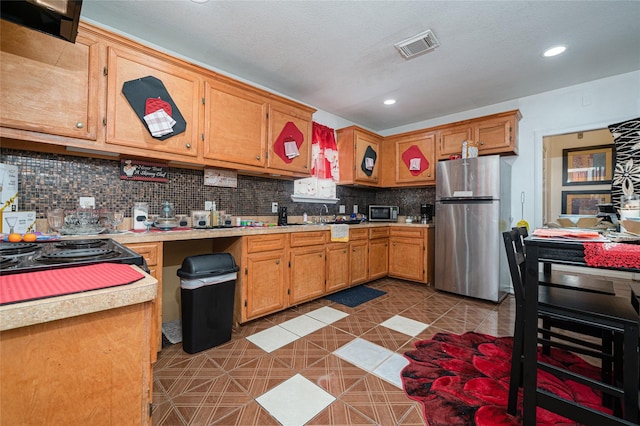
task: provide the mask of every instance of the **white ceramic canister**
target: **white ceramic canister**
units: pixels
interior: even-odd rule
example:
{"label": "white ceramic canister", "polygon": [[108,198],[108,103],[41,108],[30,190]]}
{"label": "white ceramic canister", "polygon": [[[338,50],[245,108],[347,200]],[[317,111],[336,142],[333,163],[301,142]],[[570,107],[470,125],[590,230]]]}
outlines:
{"label": "white ceramic canister", "polygon": [[145,202],[135,202],[132,211],[132,228],[135,230],[145,230],[146,228],[144,221],[148,217],[149,213],[149,204]]}

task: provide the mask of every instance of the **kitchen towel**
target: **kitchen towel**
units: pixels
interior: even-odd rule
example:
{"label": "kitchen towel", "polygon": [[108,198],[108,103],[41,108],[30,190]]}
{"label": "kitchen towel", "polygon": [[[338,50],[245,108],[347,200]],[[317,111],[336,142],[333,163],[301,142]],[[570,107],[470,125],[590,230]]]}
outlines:
{"label": "kitchen towel", "polygon": [[330,226],[331,232],[331,242],[349,242],[349,225],[343,224],[333,224]]}
{"label": "kitchen towel", "polygon": [[101,263],[92,265],[55,269],[43,271],[4,275],[0,276],[0,305],[69,294],[134,283],[145,277],[142,273],[127,264]]}

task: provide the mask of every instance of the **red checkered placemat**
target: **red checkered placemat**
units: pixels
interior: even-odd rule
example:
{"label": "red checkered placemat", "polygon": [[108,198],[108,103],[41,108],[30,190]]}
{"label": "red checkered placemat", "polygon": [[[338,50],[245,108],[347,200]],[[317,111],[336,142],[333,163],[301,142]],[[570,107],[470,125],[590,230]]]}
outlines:
{"label": "red checkered placemat", "polygon": [[145,275],[125,264],[101,263],[92,265],[65,268],[0,276],[0,304],[5,304],[56,296],[116,286],[129,284],[142,279]]}

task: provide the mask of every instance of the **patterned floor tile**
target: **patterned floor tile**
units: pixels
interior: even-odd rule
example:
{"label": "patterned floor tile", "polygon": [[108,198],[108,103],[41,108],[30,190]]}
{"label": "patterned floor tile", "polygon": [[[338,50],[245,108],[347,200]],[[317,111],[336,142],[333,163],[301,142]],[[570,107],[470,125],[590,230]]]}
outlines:
{"label": "patterned floor tile", "polygon": [[275,419],[261,406],[256,401],[251,401],[228,415],[210,424],[212,426],[245,426],[249,425],[270,426],[280,426],[281,424]]}
{"label": "patterned floor tile", "polygon": [[336,397],[338,397],[360,380],[366,375],[365,371],[350,363],[332,354],[330,354],[307,368],[301,371],[302,375]]}
{"label": "patterned floor tile", "polygon": [[329,354],[330,352],[318,346],[308,339],[299,339],[272,352],[271,355],[277,358],[287,365],[291,369],[295,371],[299,371],[313,364]]}
{"label": "patterned floor tile", "polygon": [[246,363],[230,372],[229,376],[233,378],[236,382],[254,398],[258,397],[276,386],[292,377],[294,374],[290,367],[277,358],[270,355],[264,355]]}
{"label": "patterned floor tile", "polygon": [[251,396],[244,391],[231,377],[224,375],[209,381],[197,387],[191,389],[172,399],[172,402],[181,416],[189,425],[204,424],[210,424],[215,419],[221,418],[229,414],[235,410],[251,401]]}
{"label": "patterned floor tile", "polygon": [[[305,340],[307,340],[329,352],[332,352],[356,338],[354,335],[333,326],[327,326],[319,330],[304,337]],[[372,328],[374,325],[372,322],[371,324]]]}
{"label": "patterned floor tile", "polygon": [[373,420],[377,425],[395,425],[399,423],[413,407],[413,401],[409,399],[403,391],[373,375],[369,374],[341,396],[340,400],[349,405]]}
{"label": "patterned floor tile", "polygon": [[305,424],[310,426],[314,425],[322,426],[329,425],[369,426],[374,425],[373,421],[352,407],[340,401],[335,401],[319,414],[308,422]]}

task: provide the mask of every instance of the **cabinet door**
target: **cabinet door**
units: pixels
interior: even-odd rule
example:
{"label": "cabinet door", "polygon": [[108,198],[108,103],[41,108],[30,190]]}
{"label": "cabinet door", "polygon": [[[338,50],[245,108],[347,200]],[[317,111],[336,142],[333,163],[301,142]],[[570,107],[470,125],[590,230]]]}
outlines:
{"label": "cabinet door", "polygon": [[479,151],[480,155],[496,153],[505,154],[517,154],[517,147],[515,144],[515,135],[514,133],[515,121],[513,117],[499,117],[479,122],[475,127],[475,140],[479,142]]}
{"label": "cabinet door", "polygon": [[151,344],[152,354],[152,362],[157,361],[157,354],[162,348],[162,296],[163,246],[163,242],[152,242],[148,243],[139,243],[127,244],[126,246],[144,257],[144,259],[149,269],[149,274],[158,280],[157,295],[152,304],[152,327],[151,334],[152,340]]}
{"label": "cabinet door", "polygon": [[285,256],[284,251],[267,252],[250,254],[247,255],[245,272],[246,278],[246,289],[247,291],[244,306],[246,313],[244,320],[248,320],[254,318],[283,309],[286,305],[285,294]]}
{"label": "cabinet door", "polygon": [[[109,46],[108,51],[107,124],[106,143],[142,149],[142,153],[148,152],[176,154],[192,157],[197,156],[200,131],[199,113],[201,106],[200,83],[199,76],[177,65],[123,46]],[[153,137],[134,111],[122,92],[123,83],[137,79],[151,75],[161,80],[186,122],[186,131],[163,140]]]}
{"label": "cabinet door", "polygon": [[424,243],[422,239],[404,238],[395,238],[391,237],[389,244],[389,275],[397,278],[401,278],[415,281],[424,282]]}
{"label": "cabinet door", "polygon": [[320,297],[325,293],[325,249],[323,245],[294,248],[290,250],[290,289],[289,302],[291,306],[308,300]]}
{"label": "cabinet door", "polygon": [[438,159],[448,159],[450,155],[461,155],[462,151],[462,145],[463,141],[471,141],[474,135],[474,130],[471,124],[465,124],[467,125],[456,126],[444,128],[439,131],[439,142],[437,152]]}
{"label": "cabinet door", "polygon": [[205,84],[206,98],[205,121],[206,125],[204,149],[204,157],[236,164],[262,167],[265,165],[266,149],[267,115],[268,105],[265,99],[247,90],[220,82],[212,81]]}
{"label": "cabinet door", "polygon": [[[379,170],[381,166],[381,145],[379,140],[374,139],[367,135],[356,132],[354,148],[355,152],[355,178],[356,182],[369,183],[367,184],[378,183]],[[364,172],[362,165],[363,161],[367,152],[372,150],[376,155],[376,160],[370,173],[370,176]]]}
{"label": "cabinet door", "polygon": [[376,239],[369,241],[369,280],[385,277],[388,273],[388,239]]}
{"label": "cabinet door", "polygon": [[[311,114],[303,115],[289,108],[275,104],[271,104],[269,111],[269,132],[268,143],[269,151],[267,164],[269,168],[296,172],[307,175],[311,174],[311,135],[312,133]],[[275,144],[288,123],[292,123],[302,134],[303,139],[302,143],[299,147],[299,156],[295,157],[288,163],[279,155],[274,150]],[[285,137],[288,137],[285,131]]]}
{"label": "cabinet door", "polygon": [[100,48],[96,39],[80,32],[74,44],[14,24],[3,19],[0,30],[0,125],[4,127],[90,140],[96,140],[99,118]]}
{"label": "cabinet door", "polygon": [[348,287],[349,285],[349,243],[335,243],[326,245],[326,283],[325,288],[327,293]]}
{"label": "cabinet door", "polygon": [[352,241],[349,243],[350,247],[350,285],[355,285],[368,281],[368,240],[362,240],[360,241]]}
{"label": "cabinet door", "polygon": [[[433,131],[428,133],[423,133],[396,140],[395,145],[395,152],[396,162],[395,166],[396,174],[396,183],[416,183],[431,182],[435,181],[435,175],[436,163],[434,152],[436,135]],[[411,158],[420,158],[420,163],[418,166],[421,170],[412,171],[406,161],[410,161]]]}

